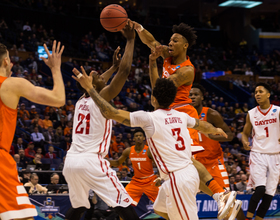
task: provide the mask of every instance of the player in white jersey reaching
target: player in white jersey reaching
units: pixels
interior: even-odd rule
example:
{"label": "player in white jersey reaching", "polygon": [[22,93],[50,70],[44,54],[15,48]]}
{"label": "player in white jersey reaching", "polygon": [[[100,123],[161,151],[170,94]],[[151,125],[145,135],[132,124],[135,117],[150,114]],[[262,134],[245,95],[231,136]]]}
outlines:
{"label": "player in white jersey reaching", "polygon": [[[209,123],[191,117],[185,113],[179,112],[173,109],[169,109],[170,104],[173,102],[176,95],[177,89],[173,82],[168,79],[157,79],[151,98],[151,102],[155,109],[155,112],[150,112],[138,111],[131,113],[127,111],[119,110],[115,109],[98,94],[91,84],[92,74],[89,77],[83,70],[83,76],[78,78],[74,77],[87,91],[100,109],[103,115],[107,118],[113,119],[125,125],[133,127],[141,127],[145,132],[149,146],[161,176],[165,181],[160,188],[158,196],[154,204],[154,211],[166,219],[179,220],[194,220],[198,219],[197,213],[196,196],[199,186],[199,175],[191,160],[192,155],[191,150],[191,139],[187,128],[193,128],[208,134],[218,134],[228,137],[223,130],[215,127]],[[80,73],[75,71],[77,77]]]}
{"label": "player in white jersey reaching", "polygon": [[[139,219],[134,209],[131,205],[132,200],[118,179],[115,171],[110,168],[110,163],[104,159],[108,152],[111,137],[112,121],[104,118],[96,104],[90,97],[88,93],[84,89],[85,95],[76,104],[74,117],[73,132],[73,139],[70,150],[67,153],[63,174],[69,186],[69,194],[72,207],[68,211],[66,215],[66,219],[73,220],[79,219],[85,210],[91,206],[88,200],[88,193],[91,188],[108,206],[115,208],[115,211],[125,220]],[[127,40],[125,51],[117,73],[110,84],[106,86],[106,79],[96,73],[92,75],[90,85],[95,88],[102,98],[109,101],[118,95],[122,88],[130,72],[133,56],[133,52],[135,37],[135,31],[129,24],[121,31]],[[77,71],[75,68],[73,71]]]}
{"label": "player in white jersey reaching", "polygon": [[[279,179],[280,147],[278,140],[279,140],[279,125],[280,107],[270,104],[270,100],[271,88],[266,83],[257,83],[255,90],[255,96],[256,100],[259,105],[248,112],[246,119],[246,123],[243,130],[242,141],[245,150],[251,150],[250,155],[250,175],[247,187],[255,187],[255,191],[250,200],[250,201],[247,213],[247,219],[252,219],[253,217],[259,202],[262,198],[262,201],[257,210],[255,219],[259,220],[264,218],[266,213],[269,208],[277,187]],[[253,143],[251,147],[248,138],[252,131]]]}

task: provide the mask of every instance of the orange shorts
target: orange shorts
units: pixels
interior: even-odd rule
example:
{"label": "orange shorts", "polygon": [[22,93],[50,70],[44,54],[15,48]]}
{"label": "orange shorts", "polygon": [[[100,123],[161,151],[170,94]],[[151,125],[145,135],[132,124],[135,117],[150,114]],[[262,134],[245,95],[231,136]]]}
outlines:
{"label": "orange shorts", "polygon": [[[177,105],[178,107],[175,106],[173,107],[172,108],[180,112],[182,112],[186,113],[191,117],[199,119],[198,116],[198,114],[195,108],[189,104],[186,104],[180,107]],[[188,128],[190,135],[191,139],[192,137],[193,143],[192,145],[196,146],[200,146],[199,141],[198,133],[197,130],[189,128]]]}
{"label": "orange shorts", "polygon": [[19,181],[16,163],[11,155],[4,150],[0,148],[0,165],[1,169],[0,176],[0,218],[3,220],[22,218],[32,217],[33,216],[37,216],[37,212],[34,205],[31,204],[27,193],[23,185]]}
{"label": "orange shorts", "polygon": [[132,179],[129,184],[125,187],[126,190],[133,200],[132,205],[138,206],[137,205],[141,198],[143,193],[146,194],[151,201],[154,202],[158,194],[159,189],[160,188],[155,186],[155,182],[153,181],[158,177],[155,175],[152,176],[145,179],[133,178]]}
{"label": "orange shorts", "polygon": [[196,160],[200,162],[205,166],[207,170],[217,182],[220,186],[229,190],[229,182],[227,170],[226,170],[223,158],[221,157],[220,157],[216,159],[199,158],[195,158]]}

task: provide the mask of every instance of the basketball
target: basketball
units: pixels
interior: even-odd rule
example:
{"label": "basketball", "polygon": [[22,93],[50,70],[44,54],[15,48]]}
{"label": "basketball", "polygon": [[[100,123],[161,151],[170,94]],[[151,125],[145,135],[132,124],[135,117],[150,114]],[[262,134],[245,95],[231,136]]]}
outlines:
{"label": "basketball", "polygon": [[128,18],[127,14],[125,10],[122,6],[116,4],[113,4],[106,6],[102,11],[100,15],[100,21],[102,26],[108,31],[113,32],[117,32],[124,28],[126,24]]}

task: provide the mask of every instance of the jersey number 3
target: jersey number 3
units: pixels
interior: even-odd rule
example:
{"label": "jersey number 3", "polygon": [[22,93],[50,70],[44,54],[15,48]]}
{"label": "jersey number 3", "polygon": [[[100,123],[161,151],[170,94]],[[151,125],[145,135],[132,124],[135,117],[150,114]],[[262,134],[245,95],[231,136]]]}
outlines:
{"label": "jersey number 3", "polygon": [[75,130],[75,133],[78,134],[82,134],[84,132],[84,128],[82,124],[84,119],[86,120],[86,125],[85,134],[89,134],[90,124],[90,114],[87,114],[85,117],[85,115],[80,113],[78,116],[78,120],[79,122]]}
{"label": "jersey number 3", "polygon": [[184,140],[180,135],[181,129],[179,128],[175,128],[170,130],[172,130],[172,132],[173,136],[177,136],[177,140],[175,141],[180,142],[181,142],[180,147],[178,143],[176,144],[175,145],[176,150],[180,151],[185,150]]}

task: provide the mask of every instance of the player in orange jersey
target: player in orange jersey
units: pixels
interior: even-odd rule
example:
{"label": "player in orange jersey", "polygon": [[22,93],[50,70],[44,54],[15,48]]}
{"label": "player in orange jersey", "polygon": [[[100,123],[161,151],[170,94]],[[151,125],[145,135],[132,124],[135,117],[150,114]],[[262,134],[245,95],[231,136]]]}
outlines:
{"label": "player in orange jersey", "polygon": [[[162,46],[153,36],[153,35],[136,22],[132,22],[142,42],[152,49],[152,53],[149,58],[150,70],[149,72],[151,81],[152,89],[154,86],[156,81],[159,77],[156,60],[160,55],[164,60],[162,77],[167,78],[172,80],[177,88],[177,93],[174,101],[170,107],[178,111],[187,113],[190,116],[198,119],[198,114],[194,107],[190,105],[191,101],[189,94],[194,78],[194,68],[188,56],[186,55],[187,49],[195,43],[197,37],[193,28],[183,23],[179,25],[174,25],[172,30],[173,34],[170,39],[169,46]],[[203,184],[200,184],[200,189],[205,192],[209,192],[209,188],[214,193],[213,198],[218,202],[218,218],[220,219],[230,209],[230,203],[234,202],[226,200],[228,199],[230,193],[224,191],[224,190],[212,177],[203,165],[199,162],[193,159],[194,165],[198,171],[200,179]],[[193,146],[199,146],[198,135],[197,131],[193,129],[189,129],[189,132],[193,141]]]}
{"label": "player in orange jersey", "polygon": [[[195,159],[202,163],[207,169],[214,179],[218,182],[220,186],[229,190],[229,185],[228,174],[226,170],[223,158],[223,152],[219,142],[225,142],[233,140],[233,133],[232,133],[220,114],[215,110],[207,107],[203,107],[202,102],[205,91],[204,87],[198,84],[194,84],[190,92],[190,97],[192,101],[191,105],[195,107],[199,115],[200,120],[209,122],[215,126],[221,128],[225,131],[228,136],[227,138],[215,135],[206,135],[198,132],[199,136],[200,146],[204,147],[205,151],[195,154]],[[246,218],[241,208],[242,202],[241,200],[236,200],[234,207],[230,210],[228,218],[229,220],[233,220],[237,217],[238,220],[242,220]]]}
{"label": "player in orange jersey", "polygon": [[135,146],[130,147],[125,149],[122,154],[118,160],[109,160],[111,166],[117,167],[123,163],[127,158],[130,158],[134,172],[134,175],[130,183],[126,186],[126,190],[133,200],[132,204],[136,206],[140,200],[144,192],[153,203],[157,197],[160,183],[160,179],[154,174],[152,162],[153,158],[149,150],[148,146],[144,144],[145,139],[145,135],[143,129],[135,129],[134,136]]}
{"label": "player in orange jersey", "polygon": [[25,79],[17,77],[9,77],[11,72],[12,64],[9,57],[9,53],[5,45],[0,44],[0,125],[0,165],[1,169],[0,178],[0,219],[4,220],[13,219],[33,219],[37,214],[35,207],[31,204],[25,189],[19,181],[16,163],[13,158],[9,153],[13,138],[16,126],[17,114],[17,108],[20,97],[23,97],[33,102],[41,104],[59,107],[65,105],[65,92],[64,85],[60,69],[61,63],[61,56],[65,46],[60,47],[60,41],[57,45],[54,40],[51,55],[45,44],[44,47],[48,55],[48,59],[42,58],[46,64],[51,70],[54,82],[54,86],[52,90],[47,89],[35,86]]}

